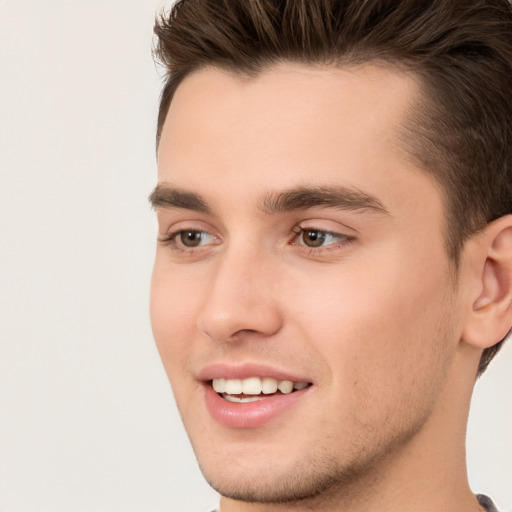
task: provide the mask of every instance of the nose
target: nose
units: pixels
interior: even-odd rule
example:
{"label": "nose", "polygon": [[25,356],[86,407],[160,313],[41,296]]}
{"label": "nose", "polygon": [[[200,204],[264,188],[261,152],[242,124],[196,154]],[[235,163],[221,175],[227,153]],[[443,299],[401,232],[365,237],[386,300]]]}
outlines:
{"label": "nose", "polygon": [[220,256],[213,266],[209,282],[209,289],[206,294],[206,299],[200,312],[198,320],[198,328],[214,341],[233,341],[248,333],[256,334],[262,337],[270,337],[281,329],[282,319],[275,292],[276,282],[276,274],[272,271],[271,264],[259,255],[243,249],[237,250],[233,248]]}

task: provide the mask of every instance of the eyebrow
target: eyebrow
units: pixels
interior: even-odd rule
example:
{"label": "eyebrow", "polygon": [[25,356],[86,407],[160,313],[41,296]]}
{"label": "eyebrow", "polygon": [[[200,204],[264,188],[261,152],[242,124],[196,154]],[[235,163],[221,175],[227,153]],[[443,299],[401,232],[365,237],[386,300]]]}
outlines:
{"label": "eyebrow", "polygon": [[363,211],[389,215],[388,211],[377,197],[366,193],[358,189],[339,186],[332,187],[303,187],[295,188],[281,192],[268,194],[263,198],[262,208],[265,213],[296,211],[317,207],[326,208],[330,208],[349,211]]}
{"label": "eyebrow", "polygon": [[191,210],[208,214],[212,213],[212,210],[205,200],[203,199],[197,194],[177,188],[165,183],[161,183],[156,186],[149,197],[149,201],[153,209],[162,208],[177,208]]}
{"label": "eyebrow", "polygon": [[[324,208],[330,208],[348,211],[363,211],[389,215],[388,211],[377,197],[364,192],[358,189],[339,186],[327,187],[299,187],[279,192],[266,193],[259,208],[266,214],[304,210],[317,207]],[[162,208],[177,208],[190,210],[210,214],[214,211],[203,198],[196,193],[176,188],[167,183],[159,183],[148,197],[153,209]]]}

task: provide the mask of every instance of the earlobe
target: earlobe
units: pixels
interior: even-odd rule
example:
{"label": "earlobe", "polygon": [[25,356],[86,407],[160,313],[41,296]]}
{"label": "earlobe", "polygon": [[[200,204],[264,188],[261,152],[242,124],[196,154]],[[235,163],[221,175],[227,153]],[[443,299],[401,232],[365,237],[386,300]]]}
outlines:
{"label": "earlobe", "polygon": [[480,267],[478,293],[472,302],[472,309],[467,320],[463,334],[463,341],[475,347],[484,349],[494,345],[506,336],[512,325],[512,215],[507,215],[489,224],[483,232],[478,235],[477,247],[478,261],[474,262]]}

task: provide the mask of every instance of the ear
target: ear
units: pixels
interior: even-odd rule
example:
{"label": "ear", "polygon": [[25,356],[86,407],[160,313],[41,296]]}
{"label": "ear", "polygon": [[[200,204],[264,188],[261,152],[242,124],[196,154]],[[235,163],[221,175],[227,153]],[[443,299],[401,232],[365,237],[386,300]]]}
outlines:
{"label": "ear", "polygon": [[504,338],[512,327],[512,215],[508,215],[495,220],[487,226],[484,231],[478,234],[469,249],[472,253],[470,259],[477,282],[471,297],[471,310],[466,319],[462,337],[463,341],[477,348],[484,349],[494,345]]}

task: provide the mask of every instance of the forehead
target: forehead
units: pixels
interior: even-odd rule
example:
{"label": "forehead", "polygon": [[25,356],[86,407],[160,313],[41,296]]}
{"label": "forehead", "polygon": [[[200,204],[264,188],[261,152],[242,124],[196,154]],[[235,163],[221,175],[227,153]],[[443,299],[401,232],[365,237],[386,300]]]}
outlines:
{"label": "forehead", "polygon": [[215,196],[219,197],[221,190],[235,196],[265,193],[267,188],[282,189],[303,185],[328,186],[333,184],[359,188],[373,187],[372,193],[392,184],[396,193],[409,186],[413,165],[400,147],[398,135],[411,110],[419,88],[413,76],[383,66],[371,65],[343,68],[282,64],[250,78],[212,68],[197,71],[188,76],[178,87],[170,107],[162,133],[158,156],[160,182],[171,182],[180,187],[199,191],[206,196],[215,188]]}
{"label": "forehead", "polygon": [[[196,132],[201,129],[197,135],[214,136],[262,136],[257,128],[266,127],[265,132],[269,134],[274,130],[287,127],[283,135],[289,135],[288,141],[296,140],[301,127],[312,130],[318,122],[325,128],[334,123],[338,132],[341,122],[349,129],[347,135],[358,127],[366,129],[393,128],[399,125],[418,88],[414,76],[387,67],[368,64],[343,68],[283,63],[265,71],[253,78],[214,68],[208,68],[193,72],[185,78],[178,88],[171,103],[163,130],[164,145],[161,149],[169,149],[169,145],[180,134],[191,136],[190,127]],[[300,127],[294,125],[296,121],[301,121]],[[285,142],[284,137],[279,142]]]}

